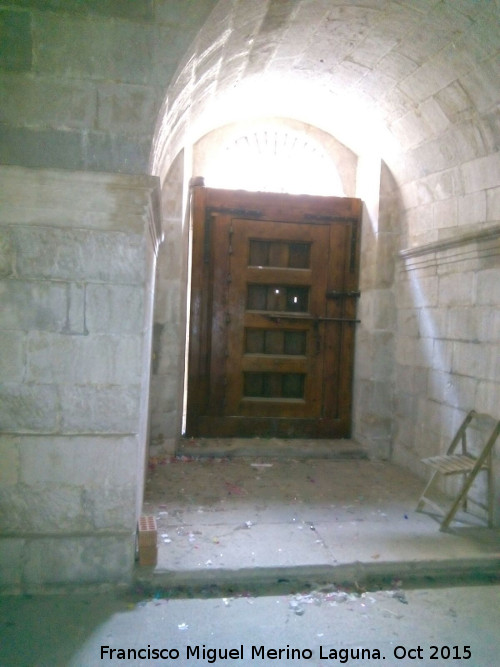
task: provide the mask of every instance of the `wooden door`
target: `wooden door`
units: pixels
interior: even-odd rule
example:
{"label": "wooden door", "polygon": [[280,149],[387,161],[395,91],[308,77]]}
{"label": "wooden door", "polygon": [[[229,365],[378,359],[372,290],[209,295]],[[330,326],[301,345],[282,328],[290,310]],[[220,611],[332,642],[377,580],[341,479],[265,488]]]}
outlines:
{"label": "wooden door", "polygon": [[303,196],[220,190],[194,187],[193,194],[192,266],[186,436],[264,436],[321,438],[350,436],[351,400],[359,252],[361,203],[359,199]]}

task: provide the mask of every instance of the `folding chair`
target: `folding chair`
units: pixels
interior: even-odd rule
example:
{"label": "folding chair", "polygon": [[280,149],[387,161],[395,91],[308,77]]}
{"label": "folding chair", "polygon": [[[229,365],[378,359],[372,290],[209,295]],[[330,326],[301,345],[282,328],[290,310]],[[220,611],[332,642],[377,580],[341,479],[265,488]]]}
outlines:
{"label": "folding chair", "polygon": [[[426,503],[432,506],[443,518],[439,529],[445,531],[449,526],[461,504],[466,511],[468,499],[487,510],[488,522],[488,527],[493,527],[494,493],[492,455],[495,442],[500,432],[500,421],[497,422],[491,434],[478,455],[471,454],[467,448],[467,429],[475,421],[485,419],[492,421],[490,416],[477,413],[472,409],[462,423],[452,441],[445,455],[438,456],[422,459],[423,463],[431,467],[433,471],[429,480],[418,502],[416,511],[421,511]],[[446,476],[459,474],[465,475],[461,488],[451,506],[447,511],[428,496],[429,491],[440,475]],[[482,471],[487,471],[487,506],[468,498],[469,491],[477,475]],[[461,449],[460,453],[454,453],[460,441]]]}

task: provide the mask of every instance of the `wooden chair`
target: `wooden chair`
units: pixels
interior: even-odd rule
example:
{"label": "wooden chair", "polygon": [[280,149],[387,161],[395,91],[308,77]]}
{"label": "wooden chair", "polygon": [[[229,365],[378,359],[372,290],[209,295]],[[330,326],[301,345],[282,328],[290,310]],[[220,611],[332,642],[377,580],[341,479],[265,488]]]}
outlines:
{"label": "wooden chair", "polygon": [[[479,414],[472,410],[468,414],[459,428],[450,445],[445,455],[438,456],[422,459],[422,462],[432,468],[431,477],[419,499],[416,510],[420,512],[426,503],[434,507],[443,518],[439,529],[443,531],[448,528],[460,505],[466,510],[468,500],[480,506],[487,511],[488,521],[488,527],[493,527],[494,492],[492,456],[495,442],[500,432],[500,421],[497,422],[490,436],[479,453],[475,456],[467,450],[467,429],[473,423],[483,419],[493,421],[488,415]],[[440,475],[446,476],[459,474],[465,475],[461,489],[455,498],[451,506],[447,511],[428,497],[428,493]],[[482,471],[487,471],[487,504],[484,505],[468,498],[469,491],[477,475]],[[455,453],[456,448],[461,441],[461,449],[459,453]]]}

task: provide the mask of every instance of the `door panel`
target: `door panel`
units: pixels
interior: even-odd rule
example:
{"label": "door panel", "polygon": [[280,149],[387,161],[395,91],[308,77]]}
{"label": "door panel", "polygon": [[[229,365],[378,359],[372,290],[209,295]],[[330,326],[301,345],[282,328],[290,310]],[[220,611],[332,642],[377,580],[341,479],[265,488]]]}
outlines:
{"label": "door panel", "polygon": [[196,187],[193,193],[193,261],[187,413],[187,435],[221,436],[346,437],[350,431],[352,368],[358,262],[360,202],[352,199],[282,195],[214,190]]}

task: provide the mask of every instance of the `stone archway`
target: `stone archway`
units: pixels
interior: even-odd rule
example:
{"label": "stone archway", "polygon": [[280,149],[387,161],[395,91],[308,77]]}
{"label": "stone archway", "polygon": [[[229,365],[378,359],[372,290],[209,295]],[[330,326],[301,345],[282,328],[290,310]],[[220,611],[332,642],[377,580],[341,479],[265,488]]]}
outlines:
{"label": "stone archway", "polygon": [[[244,2],[219,1],[173,81],[158,123],[151,165],[163,182],[182,149],[185,173],[191,175],[192,146],[215,127],[257,116],[290,116],[330,133],[360,156],[360,174],[367,174],[364,191],[370,241],[364,248],[365,279],[361,315],[367,325],[365,355],[358,355],[358,392],[367,412],[358,415],[358,438],[369,440],[379,455],[390,456],[419,472],[424,441],[439,449],[470,406],[490,413],[498,403],[499,385],[493,359],[498,358],[498,344],[489,325],[492,308],[498,304],[498,236],[497,211],[499,179],[497,146],[498,50],[495,32],[499,8],[493,3],[429,3],[424,12],[418,2],[388,3],[373,8],[357,2],[342,6],[303,2],[292,5],[275,2],[255,3],[244,12]],[[468,281],[461,280],[462,256]]]}
{"label": "stone archway", "polygon": [[[375,309],[382,308],[383,314],[375,323],[371,316],[363,317],[358,333],[358,346],[355,381],[355,407],[354,430],[355,437],[369,447],[374,456],[386,458],[390,456],[391,436],[390,416],[392,391],[393,331],[389,328],[394,319],[394,301],[391,295],[393,271],[388,264],[393,261],[396,237],[393,226],[398,217],[393,210],[397,203],[395,195],[385,195],[381,207],[380,202],[381,186],[386,193],[393,192],[388,170],[381,167],[380,159],[359,157],[328,133],[296,120],[277,118],[239,122],[218,128],[201,138],[179,155],[164,183],[164,200],[169,201],[170,209],[163,219],[167,221],[166,237],[168,241],[166,247],[160,251],[153,370],[152,411],[152,442],[173,449],[181,433],[182,414],[184,337],[186,312],[185,303],[180,295],[185,293],[188,276],[187,225],[183,216],[182,201],[186,202],[189,177],[210,174],[218,149],[246,131],[264,127],[266,122],[272,127],[289,128],[313,137],[324,146],[342,181],[343,194],[360,197],[365,203],[363,226],[361,280],[363,290],[359,310],[367,315]],[[377,397],[385,396],[385,406],[377,402]],[[381,250],[379,243],[391,245]],[[374,374],[373,368],[377,363],[380,369]]]}

